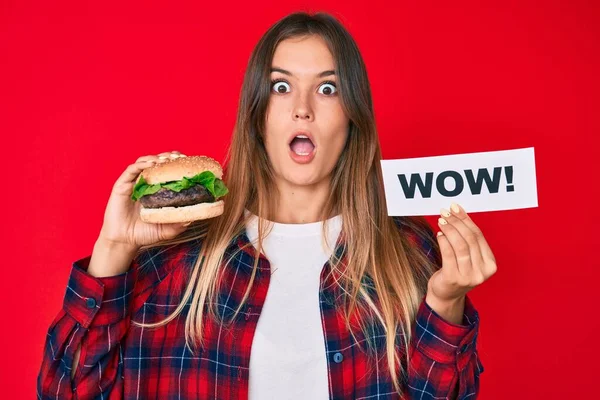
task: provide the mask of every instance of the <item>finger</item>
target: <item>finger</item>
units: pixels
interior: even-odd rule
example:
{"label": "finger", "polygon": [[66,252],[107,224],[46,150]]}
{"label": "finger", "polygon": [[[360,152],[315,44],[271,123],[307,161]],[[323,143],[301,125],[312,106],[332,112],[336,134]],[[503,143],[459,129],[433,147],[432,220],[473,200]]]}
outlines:
{"label": "finger", "polygon": [[164,224],[160,224],[160,228],[164,234],[164,237],[172,238],[182,233],[187,229],[187,225],[180,223],[162,223]]}
{"label": "finger", "polygon": [[484,236],[482,232],[479,228],[472,220],[465,210],[459,204],[453,203],[450,208],[451,213],[459,218],[474,234],[478,242],[482,256],[485,259],[490,260],[495,262],[495,258],[491,249]]}
{"label": "finger", "polygon": [[475,234],[460,218],[460,217],[453,214],[448,210],[442,208],[440,212],[443,218],[458,231],[463,239],[467,242],[472,263],[472,267],[483,267],[484,263],[479,243]]}
{"label": "finger", "polygon": [[173,153],[172,153],[168,155],[162,155],[158,157],[158,161],[161,162],[163,162],[179,158],[187,157],[184,155],[180,155]]}
{"label": "finger", "polygon": [[470,251],[468,244],[453,225],[449,224],[444,218],[440,217],[438,220],[438,225],[452,247],[456,258],[458,269],[462,276],[470,276],[472,269]]}
{"label": "finger", "polygon": [[147,161],[142,161],[129,165],[117,180],[115,185],[122,184],[128,184],[135,183],[139,175],[144,169],[148,168],[153,165],[155,165],[155,162],[146,160]]}
{"label": "finger", "polygon": [[189,226],[190,222],[186,223],[160,223],[161,228],[164,229],[174,231],[179,231],[183,228]]}
{"label": "finger", "polygon": [[158,156],[154,155],[145,155],[147,156],[142,156],[137,159],[136,162],[145,161],[156,161],[158,160]]}
{"label": "finger", "polygon": [[162,155],[167,155],[167,156],[173,153],[177,154],[181,154],[181,152],[177,151],[174,150],[174,151],[163,152],[158,154],[159,156]]}
{"label": "finger", "polygon": [[448,239],[442,232],[438,232],[437,237],[438,242],[442,259],[443,267],[450,275],[459,276],[458,263],[453,249]]}
{"label": "finger", "polygon": [[165,161],[170,159],[174,159],[182,157],[187,157],[186,155],[181,153],[178,151],[170,151],[172,152],[167,152],[159,153],[158,156],[159,160]]}

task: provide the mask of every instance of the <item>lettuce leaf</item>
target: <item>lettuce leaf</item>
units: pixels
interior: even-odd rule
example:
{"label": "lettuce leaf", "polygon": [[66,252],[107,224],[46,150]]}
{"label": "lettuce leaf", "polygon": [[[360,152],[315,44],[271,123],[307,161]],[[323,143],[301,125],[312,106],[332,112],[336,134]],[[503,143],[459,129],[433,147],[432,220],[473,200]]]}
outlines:
{"label": "lettuce leaf", "polygon": [[215,177],[215,175],[210,171],[205,171],[192,177],[184,177],[180,180],[151,185],[146,182],[142,175],[134,187],[131,199],[136,201],[143,196],[154,194],[159,191],[163,187],[176,192],[198,185],[204,186],[215,198],[215,200],[227,194],[228,190],[222,180]]}

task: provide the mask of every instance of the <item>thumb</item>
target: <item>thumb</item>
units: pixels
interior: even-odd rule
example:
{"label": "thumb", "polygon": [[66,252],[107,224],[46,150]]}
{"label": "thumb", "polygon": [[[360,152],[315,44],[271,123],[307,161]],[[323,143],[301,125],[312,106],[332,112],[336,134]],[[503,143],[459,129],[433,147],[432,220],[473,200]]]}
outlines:
{"label": "thumb", "polygon": [[187,223],[165,223],[161,224],[161,229],[163,233],[163,236],[167,238],[172,238],[180,234],[185,231],[190,223],[189,222]]}

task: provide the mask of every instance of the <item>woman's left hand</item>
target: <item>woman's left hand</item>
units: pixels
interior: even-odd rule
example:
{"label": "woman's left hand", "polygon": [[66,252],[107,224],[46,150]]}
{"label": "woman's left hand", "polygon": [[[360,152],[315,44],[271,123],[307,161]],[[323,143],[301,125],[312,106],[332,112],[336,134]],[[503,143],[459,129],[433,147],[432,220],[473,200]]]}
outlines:
{"label": "woman's left hand", "polygon": [[[497,271],[496,260],[481,231],[461,207],[454,203],[450,207],[451,211],[441,209],[442,218],[437,221],[441,231],[437,237],[442,258],[442,267],[432,275],[428,282],[427,302],[435,309],[434,305],[441,309],[451,304],[458,304],[462,303],[466,294],[475,287],[481,284],[492,276]],[[462,310],[460,314],[462,321]]]}

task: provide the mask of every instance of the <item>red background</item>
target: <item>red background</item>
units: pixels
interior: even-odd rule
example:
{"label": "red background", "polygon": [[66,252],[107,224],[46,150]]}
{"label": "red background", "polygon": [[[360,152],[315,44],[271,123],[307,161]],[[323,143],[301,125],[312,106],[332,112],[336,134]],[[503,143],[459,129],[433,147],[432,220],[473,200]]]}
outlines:
{"label": "red background", "polygon": [[4,307],[0,379],[4,398],[33,398],[47,328],[61,306],[72,261],[88,254],[97,236],[111,186],[122,170],[139,156],[172,150],[223,158],[234,123],[240,86],[249,54],[263,32],[280,17],[295,10],[330,11],[339,17],[356,39],[368,66],[384,158],[399,158],[535,147],[539,208],[472,214],[495,252],[499,267],[497,275],[470,293],[482,317],[478,352],[486,369],[481,380],[482,399],[579,398],[597,393],[598,274],[593,203],[598,206],[599,52],[600,13],[594,2],[489,2],[424,4],[420,2],[293,2],[165,4],[123,1],[113,6],[80,1],[64,2],[1,1],[0,5],[0,126],[4,172],[1,303]]}

